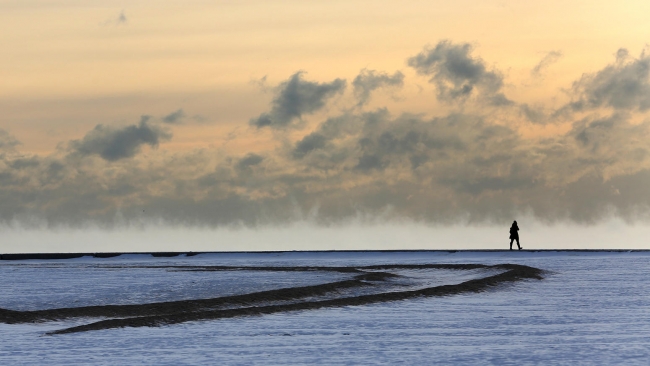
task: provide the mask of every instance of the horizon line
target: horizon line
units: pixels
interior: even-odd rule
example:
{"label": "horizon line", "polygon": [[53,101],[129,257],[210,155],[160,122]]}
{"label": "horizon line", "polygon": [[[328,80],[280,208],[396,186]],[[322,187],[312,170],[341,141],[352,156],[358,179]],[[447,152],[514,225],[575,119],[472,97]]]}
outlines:
{"label": "horizon line", "polygon": [[77,252],[26,253],[12,253],[0,254],[0,260],[19,260],[42,259],[48,260],[63,259],[73,259],[85,257],[102,258],[112,258],[124,255],[149,255],[153,257],[176,257],[184,255],[190,257],[205,254],[267,254],[290,253],[391,253],[404,252],[415,253],[419,252],[444,253],[455,253],[459,252],[464,253],[476,252],[481,253],[504,252],[583,252],[587,253],[606,252],[614,253],[635,252],[650,252],[650,249],[529,249],[519,250],[497,249],[460,249],[456,250],[450,249],[378,249],[376,250],[301,250],[267,251],[203,251],[195,252],[191,251],[171,252],[87,252],[83,253]]}

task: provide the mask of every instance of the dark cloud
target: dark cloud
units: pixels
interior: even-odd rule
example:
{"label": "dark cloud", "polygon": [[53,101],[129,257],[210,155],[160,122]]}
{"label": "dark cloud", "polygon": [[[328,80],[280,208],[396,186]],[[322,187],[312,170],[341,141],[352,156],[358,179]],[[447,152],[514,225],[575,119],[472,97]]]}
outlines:
{"label": "dark cloud", "polygon": [[22,144],[21,143],[21,142],[11,135],[6,131],[0,128],[0,152],[5,151],[14,151],[17,146]]}
{"label": "dark cloud", "polygon": [[581,158],[589,161],[590,165],[602,170],[607,170],[609,166],[617,166],[619,170],[629,171],[636,166],[644,166],[650,156],[650,120],[639,123],[631,123],[629,116],[625,114],[614,114],[606,117],[593,119],[584,119],[576,122],[568,135],[574,138],[579,148],[577,153],[581,154]]}
{"label": "dark cloud", "polygon": [[449,41],[442,41],[432,48],[425,48],[421,53],[408,59],[408,65],[414,68],[418,74],[429,76],[431,83],[435,84],[438,90],[438,99],[446,101],[462,101],[473,95],[485,98],[498,105],[511,104],[511,101],[502,94],[503,78],[501,74],[496,71],[488,69],[482,59],[471,57],[472,47],[469,43],[459,44],[454,44]]}
{"label": "dark cloud", "polygon": [[128,21],[124,10],[122,10],[118,16],[116,22],[119,24],[126,24]]}
{"label": "dark cloud", "polygon": [[250,124],[258,128],[267,127],[280,128],[289,127],[294,122],[301,119],[303,115],[311,114],[324,107],[327,100],[345,89],[346,83],[344,79],[336,79],[328,83],[322,83],[307,81],[302,78],[303,72],[297,72],[286,81],[280,84],[277,88],[275,97],[272,102],[272,108],[270,112],[261,114],[260,116],[251,120]]}
{"label": "dark cloud", "polygon": [[162,120],[164,123],[173,124],[180,124],[182,121],[186,116],[186,115],[183,109],[179,109],[163,117]]}
{"label": "dark cloud", "polygon": [[36,157],[31,157],[27,158],[18,158],[10,162],[10,164],[11,168],[19,170],[27,168],[36,167],[40,165],[40,161],[41,160]]}
{"label": "dark cloud", "polygon": [[[616,63],[579,79],[577,99],[589,113],[579,114],[568,112],[559,132],[541,137],[519,134],[537,123],[545,123],[553,116],[541,105],[522,105],[481,114],[482,108],[451,109],[457,112],[432,116],[405,113],[393,116],[385,107],[368,112],[354,107],[309,125],[304,133],[269,134],[275,140],[257,146],[247,154],[229,154],[222,149],[202,149],[174,153],[157,150],[147,154],[136,154],[145,145],[154,146],[170,136],[146,117],[137,124],[121,128],[98,126],[81,139],[71,142],[67,151],[59,151],[49,156],[24,156],[0,151],[0,223],[27,222],[80,226],[89,223],[110,227],[150,222],[200,226],[241,225],[248,226],[281,224],[310,217],[321,223],[345,222],[360,216],[434,223],[475,222],[509,224],[513,218],[526,213],[546,222],[570,221],[591,224],[613,215],[632,221],[650,217],[650,121],[642,113],[640,93],[632,93],[634,105],[618,107],[612,96],[605,98],[603,85],[619,86],[628,74],[638,75],[646,56],[633,60],[626,51],[618,51]],[[471,47],[443,42],[411,60],[435,81],[447,85],[446,97],[468,86],[477,98],[462,99],[468,102],[499,104],[501,76],[487,69],[482,60],[471,56]],[[272,108],[255,126],[287,127],[323,106],[331,96],[343,90],[332,83],[305,82],[298,73],[277,88]],[[12,148],[18,143],[0,130],[0,141]],[[87,155],[98,155],[104,159],[79,159]],[[232,138],[247,138],[245,130]],[[604,111],[597,107],[612,107]]]}
{"label": "dark cloud", "polygon": [[377,116],[388,113],[383,108],[382,110],[371,112],[357,114],[349,113],[329,118],[318,126],[318,132],[328,139],[338,138],[357,133],[364,124],[367,118],[372,118],[368,116]]}
{"label": "dark cloud", "polygon": [[153,161],[142,156],[108,162],[97,160],[90,164],[80,159],[47,157],[0,158],[0,217],[4,222],[39,217],[51,224],[79,225],[89,221],[108,227],[148,219],[183,225],[251,225],[286,223],[301,218],[298,213],[318,208],[317,220],[324,222],[343,222],[359,215],[383,215],[389,207],[390,217],[436,223],[446,223],[458,221],[510,223],[513,217],[526,213],[548,222],[567,220],[591,224],[612,214],[632,220],[650,211],[650,122],[634,123],[624,115],[616,114],[605,118],[579,120],[567,134],[540,140],[523,139],[515,130],[475,115],[459,114],[430,118],[414,115],[391,116],[384,110],[331,118],[297,141],[286,154],[271,150],[238,157],[216,157],[209,151],[167,155]]}
{"label": "dark cloud", "polygon": [[80,140],[75,140],[70,142],[70,148],[75,152],[81,155],[98,155],[109,162],[132,157],[139,152],[142,145],[148,145],[154,147],[158,145],[160,141],[171,138],[171,135],[159,128],[148,123],[149,117],[144,115],[138,125],[132,125],[121,128],[115,128],[108,126],[98,125]]}
{"label": "dark cloud", "polygon": [[354,93],[358,100],[358,106],[361,106],[365,104],[369,101],[371,93],[379,88],[388,87],[402,87],[404,83],[404,76],[400,71],[396,71],[392,76],[383,72],[379,72],[372,70],[363,69],[353,81],[352,84],[354,89]]}
{"label": "dark cloud", "polygon": [[324,148],[327,140],[326,137],[321,134],[317,133],[313,133],[306,136],[301,140],[297,142],[294,150],[293,151],[293,158],[299,159],[303,157],[307,154],[314,150]]}
{"label": "dark cloud", "polygon": [[112,17],[108,19],[101,24],[104,26],[118,26],[127,25],[128,23],[128,19],[126,15],[125,10],[121,10],[119,14],[116,17]]}
{"label": "dark cloud", "polygon": [[534,179],[520,179],[516,177],[488,177],[481,177],[470,181],[464,180],[453,180],[445,181],[446,184],[452,186],[456,191],[473,195],[477,195],[487,191],[496,191],[498,192],[519,190],[533,187],[536,183]]}
{"label": "dark cloud", "polygon": [[551,65],[556,62],[562,57],[562,53],[559,51],[551,51],[546,54],[540,61],[531,71],[531,76],[536,77],[540,77],[545,70]]}
{"label": "dark cloud", "polygon": [[260,164],[264,159],[264,157],[253,153],[250,153],[243,158],[238,161],[237,166],[240,169],[245,169]]}
{"label": "dark cloud", "polygon": [[519,106],[519,109],[522,115],[530,122],[537,124],[543,124],[548,122],[549,116],[544,112],[543,107],[539,106],[531,106],[525,103]]}
{"label": "dark cloud", "polygon": [[650,55],[642,52],[639,58],[630,58],[627,50],[621,48],[616,55],[616,62],[595,73],[585,74],[573,84],[573,91],[575,99],[570,105],[573,110],[584,110],[589,108],[610,107],[619,110],[631,111],[636,110],[645,111],[650,109]]}
{"label": "dark cloud", "polygon": [[370,154],[368,155],[363,155],[359,157],[358,162],[355,168],[364,171],[376,170],[380,170],[385,167],[386,163],[382,162],[381,158],[378,155]]}

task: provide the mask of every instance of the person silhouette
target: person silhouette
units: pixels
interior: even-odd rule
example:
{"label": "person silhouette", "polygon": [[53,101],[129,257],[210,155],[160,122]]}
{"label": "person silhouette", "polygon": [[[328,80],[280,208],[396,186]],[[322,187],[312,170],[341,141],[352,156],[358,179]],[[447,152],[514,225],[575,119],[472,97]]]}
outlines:
{"label": "person silhouette", "polygon": [[512,250],[512,245],[514,240],[516,240],[517,244],[519,250],[522,250],[522,247],[520,246],[519,237],[518,233],[519,229],[516,221],[512,221],[514,222],[510,228],[510,250]]}

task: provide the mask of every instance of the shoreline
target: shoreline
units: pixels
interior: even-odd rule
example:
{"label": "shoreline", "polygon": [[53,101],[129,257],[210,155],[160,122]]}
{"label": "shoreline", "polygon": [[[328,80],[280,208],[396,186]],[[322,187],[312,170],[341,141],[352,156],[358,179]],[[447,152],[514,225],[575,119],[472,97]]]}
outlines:
{"label": "shoreline", "polygon": [[40,260],[73,259],[85,257],[102,258],[112,258],[124,255],[148,255],[154,257],[174,257],[183,256],[190,257],[205,254],[270,254],[293,253],[396,253],[400,252],[413,253],[482,253],[505,252],[528,252],[541,253],[558,252],[595,253],[599,252],[606,253],[650,252],[650,249],[530,249],[519,250],[497,249],[467,249],[451,250],[411,249],[394,249],[392,250],[303,250],[281,251],[225,251],[193,252],[189,251],[177,252],[97,252],[75,253],[14,253],[0,254],[0,260],[32,260],[36,259]]}

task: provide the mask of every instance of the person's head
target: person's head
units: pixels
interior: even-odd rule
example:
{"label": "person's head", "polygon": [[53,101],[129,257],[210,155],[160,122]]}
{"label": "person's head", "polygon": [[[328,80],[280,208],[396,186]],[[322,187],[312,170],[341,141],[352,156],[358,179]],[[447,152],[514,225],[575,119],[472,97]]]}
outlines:
{"label": "person's head", "polygon": [[513,226],[517,225],[517,221],[516,220],[512,222],[514,223],[512,224]]}

